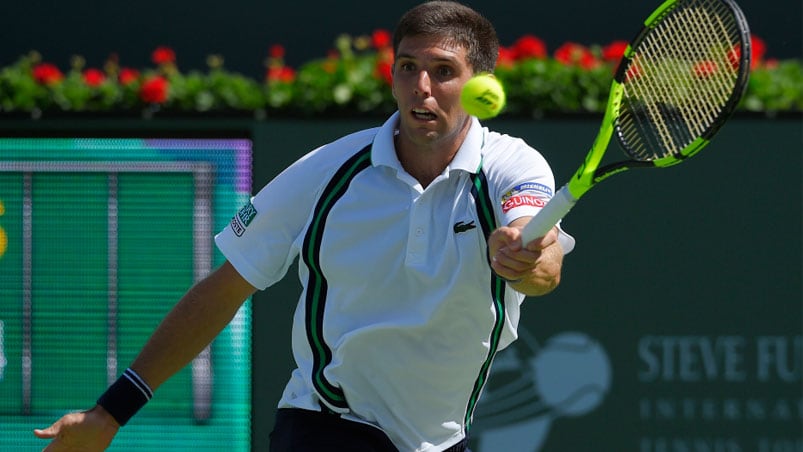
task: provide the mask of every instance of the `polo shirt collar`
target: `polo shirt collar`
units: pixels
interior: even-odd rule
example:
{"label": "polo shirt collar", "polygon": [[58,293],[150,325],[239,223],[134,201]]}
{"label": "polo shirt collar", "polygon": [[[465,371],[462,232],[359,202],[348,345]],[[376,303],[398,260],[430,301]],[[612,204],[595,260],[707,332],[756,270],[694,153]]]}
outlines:
{"label": "polo shirt collar", "polygon": [[[447,171],[462,170],[474,174],[480,169],[482,158],[482,149],[485,139],[485,131],[476,117],[471,116],[472,123],[465,139],[449,166]],[[400,171],[404,171],[395,152],[394,138],[397,133],[400,113],[397,111],[381,126],[373,142],[371,156],[373,166],[387,166]]]}

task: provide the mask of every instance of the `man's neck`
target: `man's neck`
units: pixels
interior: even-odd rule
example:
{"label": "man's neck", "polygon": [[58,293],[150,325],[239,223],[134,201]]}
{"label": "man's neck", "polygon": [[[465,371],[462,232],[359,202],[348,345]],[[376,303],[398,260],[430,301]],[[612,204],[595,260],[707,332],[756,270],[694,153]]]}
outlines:
{"label": "man's neck", "polygon": [[405,145],[397,134],[396,145],[396,152],[400,162],[405,171],[417,180],[425,188],[446,169],[456,154],[460,146],[456,145],[451,147],[437,146],[429,146]]}
{"label": "man's neck", "polygon": [[425,188],[447,168],[454,158],[465,140],[470,127],[470,123],[455,136],[447,140],[439,140],[424,144],[416,143],[400,133],[395,136],[394,143],[397,156],[403,168]]}

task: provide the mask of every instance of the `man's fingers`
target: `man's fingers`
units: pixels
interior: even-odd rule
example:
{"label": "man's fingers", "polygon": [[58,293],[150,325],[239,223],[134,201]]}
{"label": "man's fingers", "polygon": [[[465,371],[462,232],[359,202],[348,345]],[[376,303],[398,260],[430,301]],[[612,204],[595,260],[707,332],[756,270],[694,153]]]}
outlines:
{"label": "man's fingers", "polygon": [[513,251],[508,248],[502,248],[492,257],[492,266],[497,272],[501,271],[504,272],[511,271],[518,274],[532,269],[541,255],[540,251],[521,250]]}
{"label": "man's fingers", "polygon": [[44,439],[50,439],[55,438],[58,434],[59,430],[56,424],[51,425],[51,426],[44,429],[34,429],[33,434],[39,438]]}
{"label": "man's fingers", "polygon": [[558,235],[557,230],[558,229],[554,228],[542,237],[533,240],[526,245],[526,249],[533,251],[540,251],[554,244],[558,241]]}

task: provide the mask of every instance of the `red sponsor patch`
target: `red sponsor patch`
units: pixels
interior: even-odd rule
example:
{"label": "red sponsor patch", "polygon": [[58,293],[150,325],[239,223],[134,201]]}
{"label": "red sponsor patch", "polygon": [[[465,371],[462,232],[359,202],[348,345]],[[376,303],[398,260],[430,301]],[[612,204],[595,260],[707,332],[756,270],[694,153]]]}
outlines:
{"label": "red sponsor patch", "polygon": [[524,206],[531,206],[541,208],[546,205],[547,201],[539,197],[530,195],[525,195],[516,195],[508,198],[503,202],[502,207],[504,213],[506,213],[512,209],[517,207]]}

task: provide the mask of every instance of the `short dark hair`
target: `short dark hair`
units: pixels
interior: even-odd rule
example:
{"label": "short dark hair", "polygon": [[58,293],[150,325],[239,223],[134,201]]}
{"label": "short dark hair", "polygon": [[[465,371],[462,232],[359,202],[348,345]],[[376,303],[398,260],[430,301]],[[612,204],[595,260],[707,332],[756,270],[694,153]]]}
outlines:
{"label": "short dark hair", "polygon": [[493,72],[498,58],[499,48],[499,41],[494,27],[490,21],[474,10],[455,1],[428,1],[411,9],[402,16],[395,30],[393,40],[394,52],[398,54],[398,47],[404,37],[421,35],[445,38],[466,49],[467,57],[467,62],[475,73],[486,72]]}

